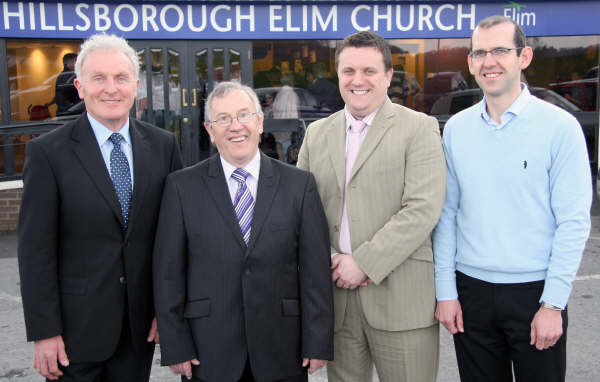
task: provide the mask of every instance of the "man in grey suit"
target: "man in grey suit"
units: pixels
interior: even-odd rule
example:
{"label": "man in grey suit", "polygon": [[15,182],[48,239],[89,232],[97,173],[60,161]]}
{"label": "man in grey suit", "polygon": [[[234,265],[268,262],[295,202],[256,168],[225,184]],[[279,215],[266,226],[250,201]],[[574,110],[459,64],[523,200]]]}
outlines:
{"label": "man in grey suit", "polygon": [[435,303],[431,239],[431,232],[439,217],[444,199],[445,165],[437,121],[433,118],[392,103],[386,95],[393,74],[390,48],[381,37],[371,32],[360,32],[347,37],[336,49],[336,64],[341,95],[345,102],[345,109],[312,124],[309,128],[299,155],[298,166],[314,173],[329,224],[332,260],[332,277],[337,286],[334,290],[335,331],[334,340],[334,361],[328,364],[328,381],[371,381],[374,363],[381,381],[436,381],[439,349],[439,331],[434,316]]}

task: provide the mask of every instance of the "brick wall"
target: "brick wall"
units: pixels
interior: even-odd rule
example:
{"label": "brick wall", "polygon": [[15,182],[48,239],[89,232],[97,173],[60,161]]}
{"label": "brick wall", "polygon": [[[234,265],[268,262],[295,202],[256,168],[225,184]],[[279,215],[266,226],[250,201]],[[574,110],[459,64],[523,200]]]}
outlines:
{"label": "brick wall", "polygon": [[0,182],[0,232],[13,231],[17,229],[18,218],[23,188],[22,181],[10,181],[6,182]]}

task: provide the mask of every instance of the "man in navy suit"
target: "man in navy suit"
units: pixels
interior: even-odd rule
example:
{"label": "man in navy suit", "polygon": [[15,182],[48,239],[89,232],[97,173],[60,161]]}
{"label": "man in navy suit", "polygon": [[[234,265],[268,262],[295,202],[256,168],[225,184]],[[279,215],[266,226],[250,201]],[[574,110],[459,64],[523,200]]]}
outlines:
{"label": "man in navy suit", "polygon": [[19,264],[24,312],[28,341],[34,341],[34,367],[49,380],[74,381],[148,381],[155,342],[158,342],[151,283],[152,249],[165,177],[169,172],[181,168],[181,157],[174,135],[128,117],[137,93],[139,66],[137,55],[124,39],[114,36],[96,35],[85,41],[77,58],[75,86],[88,111],[77,120],[29,142],[23,176],[24,186],[19,225]]}

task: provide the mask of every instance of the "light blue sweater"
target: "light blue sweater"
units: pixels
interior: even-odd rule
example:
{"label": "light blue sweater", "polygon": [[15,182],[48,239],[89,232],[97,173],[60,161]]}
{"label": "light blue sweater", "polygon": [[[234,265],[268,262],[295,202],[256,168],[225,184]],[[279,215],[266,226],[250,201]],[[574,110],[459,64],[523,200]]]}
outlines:
{"label": "light blue sweater", "polygon": [[485,100],[453,116],[446,124],[443,139],[448,171],[445,205],[433,236],[436,292],[438,300],[456,299],[458,295],[455,280],[455,269],[474,278],[493,283],[517,283],[545,280],[544,292],[539,299],[563,308],[566,305],[590,229],[590,209],[592,197],[591,177],[585,141],[580,125],[572,115],[557,107],[535,97],[524,87],[519,97],[502,116],[500,125],[490,118],[485,107]]}

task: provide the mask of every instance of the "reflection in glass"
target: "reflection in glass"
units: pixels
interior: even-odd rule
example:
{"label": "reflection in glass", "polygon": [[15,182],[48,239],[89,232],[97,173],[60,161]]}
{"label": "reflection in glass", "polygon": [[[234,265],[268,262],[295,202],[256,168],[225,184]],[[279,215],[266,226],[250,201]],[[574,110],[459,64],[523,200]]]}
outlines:
{"label": "reflection in glass", "polygon": [[235,81],[241,81],[241,57],[239,51],[233,49],[229,49],[230,80]]}
{"label": "reflection in glass", "polygon": [[199,132],[199,140],[200,160],[207,158],[211,152],[211,144],[209,135],[203,126],[204,120],[204,107],[207,94],[208,68],[208,53],[207,49],[203,49],[195,53],[196,83],[198,87],[195,90],[198,101],[197,108],[198,106],[199,122],[198,130]]}
{"label": "reflection in glass", "polygon": [[343,104],[339,92],[334,60],[335,46],[335,40],[304,40],[294,41],[287,40],[283,41],[253,41],[253,83],[261,104],[265,118],[301,118],[308,122],[325,117],[342,108]]}
{"label": "reflection in glass", "polygon": [[168,99],[169,107],[168,106],[169,114],[169,123],[167,124],[167,128],[174,133],[179,144],[181,145],[181,86],[180,77],[181,69],[179,52],[175,51],[171,49],[167,49],[168,75],[169,95]]}
{"label": "reflection in glass", "polygon": [[[80,105],[78,94],[73,84],[74,77],[71,69],[75,55],[81,42],[64,40],[7,40],[6,48],[7,52],[8,76],[10,95],[11,114],[10,119],[14,121],[34,121],[43,120],[57,116],[57,110],[59,115],[78,114],[85,110],[81,107],[75,111],[70,109],[76,105]],[[57,94],[59,103],[57,106]]]}
{"label": "reflection in glass", "polygon": [[146,71],[145,48],[136,52],[138,59],[140,63],[140,68],[139,77],[140,83],[138,87],[138,91],[136,99],[136,119],[142,119],[142,115],[147,116],[147,102]]}
{"label": "reflection in glass", "polygon": [[225,80],[225,75],[224,71],[225,67],[224,58],[224,49],[220,48],[215,48],[212,50],[213,56],[213,81],[214,85],[215,85]]}

